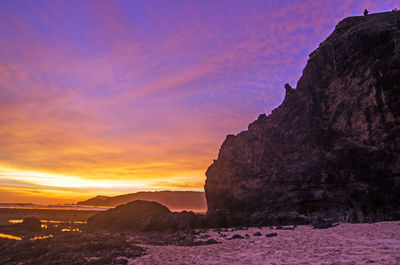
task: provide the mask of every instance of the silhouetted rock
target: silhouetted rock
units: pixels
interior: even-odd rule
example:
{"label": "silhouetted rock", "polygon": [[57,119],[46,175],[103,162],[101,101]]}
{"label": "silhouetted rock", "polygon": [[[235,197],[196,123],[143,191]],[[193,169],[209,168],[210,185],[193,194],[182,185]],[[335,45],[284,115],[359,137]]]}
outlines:
{"label": "silhouetted rock", "polygon": [[34,264],[47,265],[62,264],[81,265],[104,264],[121,264],[121,256],[125,259],[133,259],[146,254],[145,249],[132,244],[112,235],[99,235],[80,233],[74,234],[68,233],[64,233],[52,238],[33,241],[23,241],[0,239],[0,258],[1,264]]}
{"label": "silhouetted rock", "polygon": [[269,233],[264,236],[268,237],[273,237],[277,236],[277,233]]}
{"label": "silhouetted rock", "polygon": [[171,215],[171,211],[166,207],[158,203],[137,200],[117,207],[95,215],[89,218],[87,223],[88,227],[92,227],[114,231],[132,230],[143,231],[157,229],[163,224],[163,220]]}
{"label": "silhouetted rock", "polygon": [[195,241],[193,245],[197,245],[195,246],[202,245],[218,244],[222,243],[214,239],[209,239],[205,241]]}
{"label": "silhouetted rock", "polygon": [[22,224],[20,224],[20,228],[24,230],[32,231],[33,232],[42,230],[41,229],[41,222],[38,218],[34,217],[28,217],[23,220]]}
{"label": "silhouetted rock", "polygon": [[217,160],[208,168],[205,189],[208,207],[207,220],[210,224],[223,226],[244,225],[307,224],[315,217],[327,218],[337,222],[367,222],[400,219],[400,37],[400,12],[390,12],[360,17],[349,17],[339,23],[332,34],[311,55],[295,90],[286,84],[286,95],[281,105],[268,116],[263,114],[244,131],[236,135],[228,135],[221,147]]}
{"label": "silhouetted rock", "polygon": [[228,240],[235,239],[243,239],[244,237],[238,234],[233,235],[231,238],[227,238]]}
{"label": "silhouetted rock", "polygon": [[261,232],[258,231],[254,233],[253,236],[262,236]]}
{"label": "silhouetted rock", "polygon": [[87,226],[90,229],[105,229],[111,231],[123,231],[127,230],[138,231],[151,231],[174,230],[181,230],[202,227],[204,222],[202,216],[197,215],[192,212],[182,211],[184,212],[175,213],[171,212],[168,208],[156,202],[142,201],[138,200],[117,207],[95,215],[88,219]]}

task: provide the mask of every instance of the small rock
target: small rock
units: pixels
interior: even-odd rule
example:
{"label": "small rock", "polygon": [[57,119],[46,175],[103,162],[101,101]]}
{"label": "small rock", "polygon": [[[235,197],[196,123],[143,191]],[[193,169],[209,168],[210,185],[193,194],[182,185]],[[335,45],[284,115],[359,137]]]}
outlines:
{"label": "small rock", "polygon": [[243,239],[244,237],[238,234],[233,235],[231,238],[227,238],[228,240],[235,239]]}
{"label": "small rock", "polygon": [[262,236],[261,232],[258,231],[254,233],[253,236]]}
{"label": "small rock", "polygon": [[277,236],[277,233],[270,233],[266,234],[266,237],[273,237]]}
{"label": "small rock", "polygon": [[217,244],[222,243],[217,241],[218,240],[213,239],[209,239],[204,243],[209,244]]}
{"label": "small rock", "polygon": [[26,217],[23,221],[21,225],[20,226],[24,229],[31,231],[40,231],[41,229],[41,223],[39,219],[35,217]]}

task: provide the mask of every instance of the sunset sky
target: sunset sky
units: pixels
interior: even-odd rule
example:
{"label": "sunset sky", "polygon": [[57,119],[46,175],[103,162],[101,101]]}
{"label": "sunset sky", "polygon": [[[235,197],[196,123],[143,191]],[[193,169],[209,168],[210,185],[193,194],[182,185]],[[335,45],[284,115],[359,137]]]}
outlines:
{"label": "sunset sky", "polygon": [[283,85],[287,82],[295,87],[309,54],[327,37],[337,23],[346,16],[361,15],[365,7],[372,12],[387,11],[399,6],[399,1],[325,1],[321,0],[305,1],[204,1],[29,1],[1,0],[0,5],[0,202],[66,203],[79,201],[99,194],[113,195],[145,190],[203,190],[206,169],[217,156],[220,145],[227,134],[240,132],[261,113],[267,114],[281,103],[284,95]]}

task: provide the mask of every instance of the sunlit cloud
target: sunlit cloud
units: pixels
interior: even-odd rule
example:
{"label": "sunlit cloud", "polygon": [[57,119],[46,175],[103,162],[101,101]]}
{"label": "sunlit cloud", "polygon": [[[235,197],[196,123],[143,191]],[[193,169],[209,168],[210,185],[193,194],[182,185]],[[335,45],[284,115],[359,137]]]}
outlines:
{"label": "sunlit cloud", "polygon": [[145,186],[144,183],[137,183],[135,184],[122,181],[117,181],[115,180],[111,182],[104,180],[92,180],[92,181],[74,176],[69,176],[61,175],[30,171],[25,171],[5,169],[0,170],[0,178],[4,180],[16,180],[34,183],[38,183],[43,186],[49,187],[70,188],[111,188],[128,187],[133,189]]}
{"label": "sunlit cloud", "polygon": [[158,1],[15,1],[5,0],[0,3],[0,188],[7,189],[7,198],[19,200],[33,196],[38,200],[47,197],[75,201],[98,194],[117,194],[145,190],[201,190],[205,179],[204,172],[217,155],[219,147],[227,134],[240,132],[261,113],[268,113],[280,104],[284,96],[283,84],[289,81],[294,87],[310,54],[342,18],[352,15],[360,15],[365,7],[372,12],[390,10],[395,7],[396,1],[360,1],[356,0],[334,1]]}

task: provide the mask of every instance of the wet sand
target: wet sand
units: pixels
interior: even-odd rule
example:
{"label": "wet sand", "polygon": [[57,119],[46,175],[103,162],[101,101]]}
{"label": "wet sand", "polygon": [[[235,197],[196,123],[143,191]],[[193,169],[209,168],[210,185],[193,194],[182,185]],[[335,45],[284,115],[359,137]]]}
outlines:
{"label": "wet sand", "polygon": [[[182,246],[167,246],[139,245],[146,248],[148,254],[131,261],[127,264],[367,264],[400,264],[400,222],[382,222],[370,224],[341,224],[336,227],[321,230],[313,229],[309,226],[299,226],[294,230],[272,230],[266,227],[219,233],[213,230],[201,234],[196,237],[208,235],[222,244],[186,247]],[[227,240],[235,234],[239,234],[246,238]],[[277,237],[265,237],[266,233],[277,232]],[[257,231],[261,232],[262,236],[253,236]],[[250,235],[247,239],[246,234]]]}

